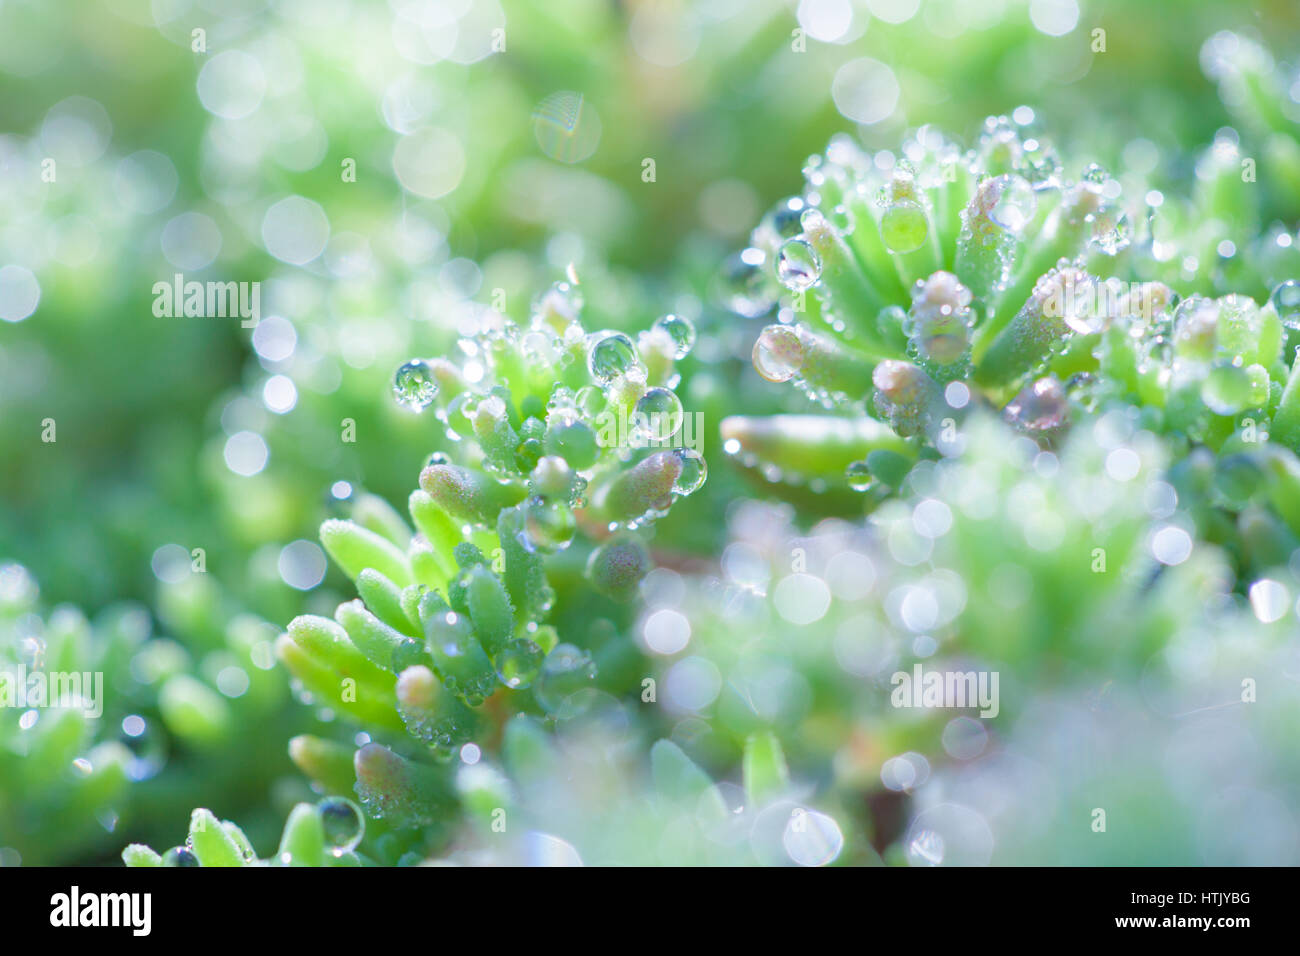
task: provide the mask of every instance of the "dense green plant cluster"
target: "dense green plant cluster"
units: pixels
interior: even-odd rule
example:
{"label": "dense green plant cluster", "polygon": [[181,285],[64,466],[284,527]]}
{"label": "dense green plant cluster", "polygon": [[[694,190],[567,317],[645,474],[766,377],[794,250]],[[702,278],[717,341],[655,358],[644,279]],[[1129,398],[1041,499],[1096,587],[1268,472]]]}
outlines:
{"label": "dense green plant cluster", "polygon": [[[764,379],[795,384],[836,417],[732,418],[722,424],[729,451],[780,480],[855,487],[875,500],[895,489],[915,458],[956,454],[962,422],[973,412],[992,407],[1017,430],[1051,446],[1077,418],[1117,410],[1134,414],[1139,428],[1161,435],[1179,457],[1202,445],[1220,457],[1193,455],[1173,475],[1185,492],[1193,479],[1214,483],[1222,495],[1187,495],[1187,502],[1225,506],[1234,521],[1248,498],[1280,510],[1287,524],[1269,557],[1287,554],[1297,543],[1290,505],[1300,435],[1290,359],[1300,341],[1300,288],[1294,280],[1279,281],[1263,304],[1242,293],[1219,294],[1226,273],[1195,267],[1196,235],[1182,248],[1159,239],[1170,198],[1145,196],[1146,214],[1127,208],[1121,184],[1094,165],[1073,181],[1023,110],[988,120],[976,148],[964,152],[927,128],[894,152],[871,155],[844,138],[808,163],[806,193],[783,202],[763,220],[741,260],[750,275],[732,307],[755,316],[777,307],[780,321],[762,330],[754,346],[753,365]],[[1241,178],[1232,164],[1197,180],[1209,195],[1195,205],[1224,243],[1215,182]],[[1259,288],[1260,273],[1235,276]]]}
{"label": "dense green plant cluster", "polygon": [[[546,575],[546,558],[568,550],[581,528],[593,544],[584,569],[589,588],[614,600],[629,600],[650,565],[642,530],[706,481],[701,453],[675,443],[688,434],[674,367],[695,344],[689,320],[665,315],[636,340],[618,331],[588,332],[580,322],[581,298],[571,283],[560,283],[537,301],[533,316],[523,328],[485,309],[482,328],[458,344],[459,359],[411,359],[394,374],[393,398],[416,414],[431,409],[451,440],[450,453],[431,454],[408,504],[415,535],[398,512],[373,494],[353,495],[351,519],[329,519],[320,528],[324,549],[355,583],[359,598],[339,605],[333,620],[308,614],[292,621],[276,648],[304,700],[364,730],[369,740],[354,753],[317,737],[298,737],[290,753],[320,790],[355,791],[369,814],[400,830],[448,828],[453,807],[472,798],[457,793],[457,776],[446,766],[465,746],[500,733],[505,716],[526,709],[551,718],[584,705],[572,702],[594,679],[597,667],[587,652],[563,642],[546,619],[557,597]],[[389,844],[381,857],[392,863],[411,850]],[[469,779],[482,784],[484,766]]]}

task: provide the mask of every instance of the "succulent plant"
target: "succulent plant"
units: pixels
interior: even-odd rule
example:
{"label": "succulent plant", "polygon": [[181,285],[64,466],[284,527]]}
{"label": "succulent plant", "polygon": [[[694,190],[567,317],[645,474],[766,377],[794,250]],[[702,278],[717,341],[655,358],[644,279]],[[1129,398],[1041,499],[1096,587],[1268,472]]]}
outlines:
{"label": "succulent plant", "polygon": [[[1226,276],[1195,266],[1196,236],[1183,254],[1161,238],[1166,197],[1127,201],[1120,183],[1094,164],[1073,180],[1035,123],[1032,110],[1021,107],[1009,117],[989,117],[974,148],[964,151],[932,128],[921,128],[895,152],[871,154],[842,136],[806,165],[804,194],[784,201],[763,219],[739,261],[748,264],[751,314],[776,308],[778,321],[760,331],[753,349],[754,368],[765,380],[792,383],[831,414],[825,416],[733,417],[722,423],[727,450],[769,475],[822,490],[849,486],[876,502],[896,488],[911,461],[955,454],[963,421],[978,409],[995,409],[1016,429],[1048,447],[1060,441],[1075,419],[1121,409],[1182,453],[1203,446],[1271,486],[1270,498],[1285,499],[1299,444],[1292,358],[1299,341],[1294,280],[1278,282],[1264,302],[1220,288]],[[1226,167],[1198,178],[1198,208],[1212,215],[1230,201],[1212,183],[1240,176]],[[1211,217],[1207,228],[1222,232],[1229,224]],[[1245,278],[1254,289],[1265,281],[1257,274]]]}
{"label": "succulent plant", "polygon": [[448,763],[475,740],[500,734],[505,715],[527,708],[544,717],[562,713],[593,679],[597,668],[589,653],[564,642],[546,621],[557,596],[547,577],[547,560],[568,550],[582,530],[588,589],[615,601],[631,598],[651,564],[644,529],[704,483],[707,473],[702,454],[677,442],[692,439],[675,385],[675,363],[689,352],[695,337],[690,320],[667,314],[634,341],[621,331],[588,332],[580,323],[581,297],[570,281],[540,296],[528,325],[522,329],[499,314],[483,309],[480,329],[459,343],[460,360],[412,358],[395,372],[392,397],[415,414],[433,409],[456,457],[432,453],[407,504],[415,533],[397,511],[373,494],[353,495],[351,519],[328,519],[320,529],[325,551],[356,585],[358,598],[339,605],[333,619],[307,614],[291,621],[275,647],[303,700],[363,730],[366,738],[354,755],[319,737],[298,737],[289,752],[320,790],[355,791],[369,815],[402,832],[430,828],[430,842],[448,831],[461,798]]}

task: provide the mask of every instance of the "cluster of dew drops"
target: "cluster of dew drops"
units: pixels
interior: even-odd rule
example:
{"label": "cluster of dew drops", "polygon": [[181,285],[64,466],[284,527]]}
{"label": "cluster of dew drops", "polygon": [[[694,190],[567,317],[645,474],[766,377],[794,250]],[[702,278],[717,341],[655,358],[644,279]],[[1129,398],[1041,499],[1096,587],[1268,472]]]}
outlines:
{"label": "cluster of dew drops", "polygon": [[[807,234],[810,229],[823,228],[828,221],[839,230],[851,226],[843,206],[823,211],[822,187],[831,177],[850,182],[860,198],[883,171],[887,180],[871,197],[881,210],[879,225],[885,248],[900,256],[919,249],[930,237],[921,186],[933,185],[936,169],[960,160],[974,172],[985,172],[963,217],[963,240],[969,241],[974,216],[983,216],[992,230],[992,249],[1003,267],[992,283],[995,291],[1005,287],[1010,277],[1012,244],[1034,218],[1040,193],[1069,188],[1079,201],[1088,249],[1115,257],[1133,241],[1129,218],[1119,203],[1118,185],[1101,165],[1089,164],[1074,185],[1063,181],[1060,157],[1037,135],[1034,111],[1022,106],[1010,117],[989,117],[975,149],[964,154],[926,126],[904,145],[902,157],[884,167],[847,141],[833,141],[825,155],[813,155],[803,171],[809,187],[804,194],[783,199],[767,213],[755,231],[752,244],[725,263],[720,281],[723,304],[742,317],[761,318],[778,305],[777,288],[798,294],[815,287],[823,278],[823,262]],[[782,323],[766,327],[755,342],[753,359],[756,370],[769,382],[791,381],[828,409],[842,405],[847,396],[815,392],[799,379],[805,347],[796,328]],[[1287,329],[1300,332],[1300,280],[1287,279],[1273,289],[1269,301]],[[859,491],[872,484],[864,462],[855,462],[848,470],[850,485]],[[1035,409],[1045,403],[1061,414],[1065,397],[1036,396]],[[832,313],[823,317],[840,333],[846,331]],[[960,404],[969,400],[969,390],[958,386]],[[1018,405],[1007,412],[1013,419],[1027,410]],[[1084,335],[1096,328],[1075,328]],[[899,305],[885,307],[903,314]],[[767,278],[775,274],[776,288]]]}
{"label": "cluster of dew drops", "polygon": [[[628,334],[613,329],[587,333],[576,317],[583,301],[575,284],[560,281],[534,305],[534,320],[525,331],[509,322],[484,334],[496,344],[515,350],[531,371],[545,372],[572,361],[572,347],[581,342],[591,383],[573,391],[557,380],[546,406],[547,415],[570,423],[597,418],[615,393],[639,392],[629,417],[629,441],[632,448],[668,443],[681,431],[685,417],[682,402],[674,390],[681,376],[674,372],[663,385],[647,386],[648,372],[637,343]],[[522,429],[516,459],[520,473],[531,472],[539,487],[566,486],[568,494],[534,496],[524,503],[525,532],[530,549],[550,553],[566,547],[577,531],[572,509],[585,505],[586,477],[569,474],[566,464],[543,453],[543,438],[547,425],[539,418],[527,418]],[[434,404],[439,392],[434,363],[424,358],[411,358],[396,370],[391,391],[399,405],[419,414]],[[696,330],[689,317],[665,313],[654,322],[649,332],[641,332],[642,346],[650,346],[675,362],[685,358],[695,345]],[[690,495],[705,483],[708,468],[701,454],[691,448],[673,449],[681,464],[681,473],[673,487],[673,497]],[[496,399],[467,392],[451,406],[468,415],[468,401],[492,402]],[[568,325],[561,334],[540,317],[544,311],[568,316]],[[482,352],[479,342],[464,338],[459,347],[469,356]],[[448,424],[448,438],[459,438]],[[447,415],[440,410],[439,417],[447,426]],[[429,461],[449,461],[439,454]],[[558,469],[566,475],[550,474]]]}

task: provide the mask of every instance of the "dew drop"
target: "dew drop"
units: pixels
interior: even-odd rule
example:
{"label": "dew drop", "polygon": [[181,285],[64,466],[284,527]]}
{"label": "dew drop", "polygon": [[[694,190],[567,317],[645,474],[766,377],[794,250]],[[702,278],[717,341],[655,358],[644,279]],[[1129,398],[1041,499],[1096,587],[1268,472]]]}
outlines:
{"label": "dew drop", "polygon": [[176,846],[166,851],[162,856],[162,865],[168,867],[197,867],[201,865],[196,855],[186,846]]}
{"label": "dew drop", "polygon": [[521,638],[508,643],[496,656],[495,664],[498,678],[507,687],[513,689],[521,689],[529,687],[536,679],[541,668],[545,655],[540,646],[530,639]]}
{"label": "dew drop", "polygon": [[1065,425],[1069,415],[1069,404],[1060,382],[1052,377],[1045,377],[1030,384],[1020,391],[1004,409],[1004,416],[1009,423],[1028,432],[1049,434]]}
{"label": "dew drop", "polygon": [[421,359],[413,359],[400,366],[395,375],[393,385],[393,394],[399,404],[417,412],[422,411],[433,402],[438,390],[434,375],[429,363]]}
{"label": "dew drop", "polygon": [[631,424],[636,437],[644,441],[663,441],[669,439],[680,430],[683,419],[683,410],[681,401],[673,391],[661,387],[649,388],[636,403],[633,411]]}
{"label": "dew drop", "polygon": [[672,342],[675,350],[672,358],[679,360],[685,357],[693,347],[696,337],[696,331],[693,324],[688,318],[672,314],[661,316],[654,324],[654,328],[665,333]]}
{"label": "dew drop", "polygon": [[705,460],[699,452],[692,449],[676,449],[675,453],[681,462],[681,470],[673,485],[673,490],[677,495],[688,496],[700,488],[707,479],[707,465]]}
{"label": "dew drop", "polygon": [[804,350],[797,332],[788,326],[772,325],[764,329],[755,343],[752,354],[753,365],[760,376],[769,381],[778,383],[788,381],[798,373],[804,361]]}
{"label": "dew drop", "polygon": [[866,460],[861,460],[850,463],[846,469],[846,477],[851,488],[855,491],[863,492],[869,490],[875,481]]}
{"label": "dew drop", "polygon": [[619,332],[601,332],[591,346],[588,357],[588,369],[593,378],[602,385],[607,385],[636,366],[639,360],[634,344],[626,334]]}
{"label": "dew drop", "polygon": [[1115,256],[1130,244],[1130,229],[1127,214],[1116,209],[1112,209],[1099,214],[1093,234],[1089,240],[1089,245],[1108,256]]}
{"label": "dew drop", "polygon": [[1300,330],[1300,280],[1289,279],[1276,286],[1270,295],[1270,302],[1284,325],[1291,330]]}
{"label": "dew drop", "polygon": [[523,505],[524,531],[524,544],[529,550],[550,553],[564,549],[572,542],[576,532],[576,518],[569,506],[561,501],[551,501],[536,495]]}
{"label": "dew drop", "polygon": [[812,245],[803,239],[795,238],[785,242],[780,249],[777,264],[777,275],[780,282],[789,290],[796,292],[805,290],[814,284],[820,277],[822,267],[820,257]]}
{"label": "dew drop", "polygon": [[573,470],[563,458],[556,456],[544,456],[539,460],[529,476],[531,486],[535,494],[547,499],[566,500],[571,497],[577,477]]}
{"label": "dew drop", "polygon": [[1095,185],[1101,185],[1109,178],[1107,172],[1104,167],[1096,163],[1091,163],[1082,170],[1081,181]]}
{"label": "dew drop", "polygon": [[326,845],[334,856],[340,856],[353,850],[360,842],[364,833],[364,819],[361,809],[352,801],[338,796],[325,798],[318,805],[322,823]]}
{"label": "dew drop", "polygon": [[1252,389],[1249,373],[1243,368],[1229,363],[1216,366],[1209,371],[1202,383],[1201,390],[1202,401],[1211,412],[1218,415],[1231,415],[1251,405]]}
{"label": "dew drop", "polygon": [[884,213],[881,220],[881,236],[886,246],[893,252],[902,254],[912,252],[920,248],[925,243],[928,233],[928,223],[923,209],[918,203],[907,201],[892,203]]}

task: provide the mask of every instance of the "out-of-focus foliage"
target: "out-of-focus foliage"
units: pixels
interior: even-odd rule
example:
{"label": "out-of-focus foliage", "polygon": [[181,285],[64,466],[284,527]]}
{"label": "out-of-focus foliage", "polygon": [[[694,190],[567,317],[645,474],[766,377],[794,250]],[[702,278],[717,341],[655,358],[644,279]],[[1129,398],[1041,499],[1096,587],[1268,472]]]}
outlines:
{"label": "out-of-focus foliage", "polygon": [[289,769],[283,741],[259,732],[268,715],[279,712],[288,696],[282,675],[272,672],[274,629],[246,614],[229,614],[203,577],[164,586],[159,613],[174,638],[154,633],[148,609],[130,602],[109,606],[92,619],[68,603],[44,611],[37,582],[25,567],[11,563],[0,567],[0,780],[0,833],[5,834],[4,863],[49,864],[107,857],[119,842],[121,831],[152,835],[165,831],[167,813],[220,791],[223,803],[243,814],[256,835],[281,817],[280,799],[269,800],[270,786]]}

